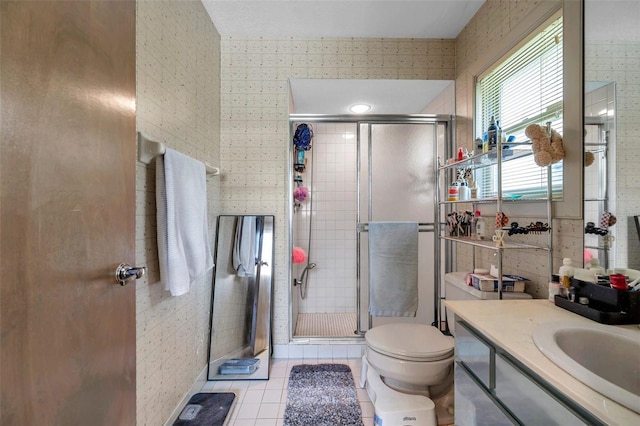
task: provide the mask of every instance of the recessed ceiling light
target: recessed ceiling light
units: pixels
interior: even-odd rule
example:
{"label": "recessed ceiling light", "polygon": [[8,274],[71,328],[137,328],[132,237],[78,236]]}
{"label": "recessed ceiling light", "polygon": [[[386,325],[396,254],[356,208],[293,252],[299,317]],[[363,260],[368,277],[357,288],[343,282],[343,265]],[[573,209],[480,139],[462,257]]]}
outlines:
{"label": "recessed ceiling light", "polygon": [[366,104],[355,104],[350,107],[349,110],[354,113],[363,113],[369,111],[371,108],[371,106]]}

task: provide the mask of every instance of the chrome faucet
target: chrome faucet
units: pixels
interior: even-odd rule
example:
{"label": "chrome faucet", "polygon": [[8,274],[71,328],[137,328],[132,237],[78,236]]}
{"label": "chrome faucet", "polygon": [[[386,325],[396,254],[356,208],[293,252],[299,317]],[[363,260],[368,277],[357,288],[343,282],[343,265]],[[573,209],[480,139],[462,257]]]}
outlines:
{"label": "chrome faucet", "polygon": [[302,285],[305,280],[307,274],[309,270],[314,269],[317,265],[314,263],[308,263],[303,270],[299,279],[298,278],[294,278],[294,286]]}

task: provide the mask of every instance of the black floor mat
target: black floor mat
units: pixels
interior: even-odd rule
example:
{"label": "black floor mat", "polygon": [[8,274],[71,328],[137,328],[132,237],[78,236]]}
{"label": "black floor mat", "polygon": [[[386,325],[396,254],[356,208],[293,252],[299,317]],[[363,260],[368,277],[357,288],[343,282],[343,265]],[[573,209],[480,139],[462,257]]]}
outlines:
{"label": "black floor mat", "polygon": [[[236,394],[231,393],[199,393],[192,396],[178,418],[173,424],[175,426],[223,426],[226,418],[229,413]],[[181,419],[189,411],[197,409],[197,405],[201,407],[193,419],[189,420]]]}

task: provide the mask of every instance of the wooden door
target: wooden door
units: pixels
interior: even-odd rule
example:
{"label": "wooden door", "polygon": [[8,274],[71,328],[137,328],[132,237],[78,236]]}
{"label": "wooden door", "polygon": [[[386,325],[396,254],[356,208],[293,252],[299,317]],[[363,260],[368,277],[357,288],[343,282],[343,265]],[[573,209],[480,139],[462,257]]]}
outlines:
{"label": "wooden door", "polygon": [[0,356],[1,391],[0,420],[1,425],[135,425],[135,283],[122,287],[113,278],[119,262],[134,263],[135,179],[135,1],[0,1],[0,89],[1,129],[0,177],[1,189],[0,212],[1,261],[0,310],[1,339]]}

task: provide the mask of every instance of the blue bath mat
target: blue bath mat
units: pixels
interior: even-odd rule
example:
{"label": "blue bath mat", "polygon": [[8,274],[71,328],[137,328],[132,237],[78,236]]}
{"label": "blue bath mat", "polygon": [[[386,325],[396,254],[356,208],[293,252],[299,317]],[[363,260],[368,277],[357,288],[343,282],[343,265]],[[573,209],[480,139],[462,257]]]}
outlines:
{"label": "blue bath mat", "polygon": [[199,393],[192,396],[178,418],[173,424],[173,426],[223,426],[235,398],[235,393]]}
{"label": "blue bath mat", "polygon": [[316,365],[297,365],[292,368],[289,380],[287,401],[284,416],[284,426],[363,426],[361,409],[357,398],[357,394],[351,370],[347,365],[339,364],[320,364]]}

